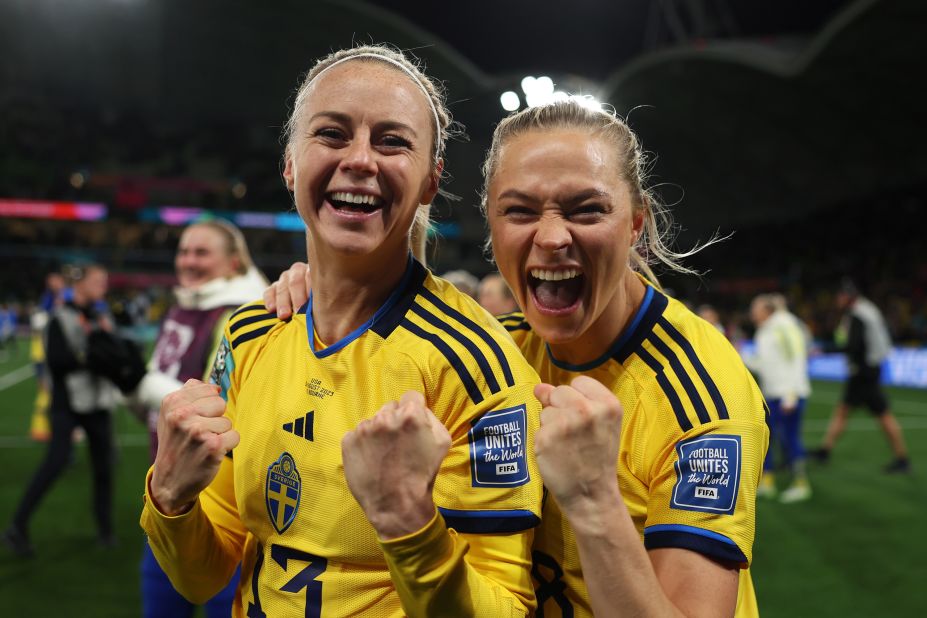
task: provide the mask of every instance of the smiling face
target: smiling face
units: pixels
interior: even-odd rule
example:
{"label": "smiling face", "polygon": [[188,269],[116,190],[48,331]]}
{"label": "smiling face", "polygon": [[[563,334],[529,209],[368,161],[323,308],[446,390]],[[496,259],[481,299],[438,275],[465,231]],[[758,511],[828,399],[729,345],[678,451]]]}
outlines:
{"label": "smiling face", "polygon": [[623,292],[633,274],[629,267],[630,248],[643,226],[643,214],[634,211],[628,187],[619,176],[620,167],[614,146],[605,138],[581,129],[530,130],[505,141],[487,191],[487,210],[496,262],[535,331],[551,345],[566,345],[592,335],[606,348],[622,329],[627,297]]}
{"label": "smiling face", "polygon": [[180,287],[192,289],[197,288],[208,282],[220,277],[230,277],[234,275],[238,266],[238,258],[231,253],[228,241],[220,231],[207,225],[194,225],[186,227],[181,237],[175,257],[175,269]]}
{"label": "smiling face", "polygon": [[382,62],[351,60],[327,70],[316,78],[298,113],[293,136],[287,150],[284,175],[288,188],[293,192],[298,212],[307,226],[312,263],[325,263],[324,256],[367,256],[378,260],[402,257],[408,252],[409,232],[418,207],[431,202],[437,190],[440,165],[435,165],[432,150],[435,141],[433,116],[424,92],[408,75]]}

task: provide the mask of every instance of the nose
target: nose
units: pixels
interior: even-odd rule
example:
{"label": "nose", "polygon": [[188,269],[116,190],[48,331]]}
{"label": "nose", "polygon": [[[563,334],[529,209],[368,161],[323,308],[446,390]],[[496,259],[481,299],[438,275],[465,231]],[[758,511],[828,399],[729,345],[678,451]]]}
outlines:
{"label": "nose", "polygon": [[370,136],[366,133],[358,132],[348,146],[341,164],[342,168],[360,175],[376,175],[377,169],[375,154],[370,140]]}
{"label": "nose", "polygon": [[545,251],[554,252],[565,249],[572,243],[572,237],[562,217],[553,215],[545,215],[540,218],[534,237],[534,244]]}

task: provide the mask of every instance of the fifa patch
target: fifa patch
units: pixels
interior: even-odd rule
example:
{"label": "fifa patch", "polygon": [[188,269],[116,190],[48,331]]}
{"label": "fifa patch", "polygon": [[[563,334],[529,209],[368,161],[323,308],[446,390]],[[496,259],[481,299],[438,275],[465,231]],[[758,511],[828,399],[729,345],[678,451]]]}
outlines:
{"label": "fifa patch", "polygon": [[741,436],[712,434],[679,442],[676,446],[677,460],[675,464],[676,482],[672,495],[670,507],[677,509],[722,514],[733,514],[737,500],[741,463]]}
{"label": "fifa patch", "polygon": [[470,459],[472,482],[473,487],[512,487],[526,484],[529,480],[526,454],[526,406],[520,406],[492,411],[487,413],[473,423],[468,435],[470,450]]}
{"label": "fifa patch", "polygon": [[231,374],[234,369],[234,359],[231,354],[228,340],[223,336],[217,350],[213,367],[210,373],[209,383],[220,385],[220,395],[224,400],[228,401],[228,392],[230,385],[230,378]]}
{"label": "fifa patch", "polygon": [[267,511],[272,524],[279,534],[283,534],[293,522],[298,511],[301,493],[301,480],[293,457],[285,451],[277,460],[268,467],[265,492]]}

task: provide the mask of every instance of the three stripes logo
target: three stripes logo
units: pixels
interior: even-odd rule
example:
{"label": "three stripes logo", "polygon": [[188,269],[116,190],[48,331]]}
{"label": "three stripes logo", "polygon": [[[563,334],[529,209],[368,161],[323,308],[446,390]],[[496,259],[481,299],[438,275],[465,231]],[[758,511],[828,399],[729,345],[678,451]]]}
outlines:
{"label": "three stripes logo", "polygon": [[310,441],[314,441],[314,434],[313,430],[314,424],[314,411],[309,411],[303,417],[295,419],[293,422],[285,423],[282,427],[283,430]]}

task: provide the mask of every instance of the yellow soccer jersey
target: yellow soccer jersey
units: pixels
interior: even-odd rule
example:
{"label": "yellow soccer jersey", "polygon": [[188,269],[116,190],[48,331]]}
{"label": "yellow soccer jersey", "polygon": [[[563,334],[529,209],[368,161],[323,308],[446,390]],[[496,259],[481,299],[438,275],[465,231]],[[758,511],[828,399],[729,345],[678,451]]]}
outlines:
{"label": "yellow soccer jersey", "polygon": [[[242,573],[234,616],[277,616],[526,615],[533,606],[530,547],[540,514],[542,488],[535,461],[527,456],[541,408],[531,392],[538,379],[500,324],[469,298],[412,260],[400,286],[371,320],[344,339],[321,350],[313,331],[311,305],[288,322],[280,321],[259,303],[243,306],[230,318],[212,377],[228,399],[227,413],[242,439],[231,455],[231,467],[201,497],[199,511],[206,511],[215,523],[217,542],[199,542],[176,553],[183,564],[165,568],[173,580],[187,578],[187,590],[200,586],[188,558],[244,544]],[[433,497],[441,515],[421,532],[396,541],[380,542],[345,483],[341,438],[385,404],[410,390],[422,391],[429,407],[450,431],[453,443],[436,480]],[[178,525],[174,519],[147,514],[142,517],[159,561],[173,550],[159,532]],[[221,570],[235,566],[223,557]]]}
{"label": "yellow soccer jersey", "polygon": [[[617,473],[621,493],[647,548],[677,547],[696,551],[717,560],[742,565],[736,616],[755,616],[758,612],[749,572],[755,524],[755,493],[768,441],[764,399],[735,350],[716,329],[690,312],[681,303],[660,293],[648,284],[645,299],[630,325],[602,358],[579,367],[553,359],[544,341],[532,331],[522,314],[511,314],[500,318],[545,383],[567,384],[580,374],[590,376],[610,387],[622,403],[624,412]],[[578,551],[572,530],[551,496],[545,500],[542,525],[537,530],[533,553],[538,612],[546,616],[592,616],[592,612],[582,576]]]}

